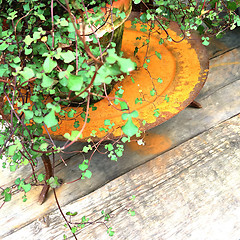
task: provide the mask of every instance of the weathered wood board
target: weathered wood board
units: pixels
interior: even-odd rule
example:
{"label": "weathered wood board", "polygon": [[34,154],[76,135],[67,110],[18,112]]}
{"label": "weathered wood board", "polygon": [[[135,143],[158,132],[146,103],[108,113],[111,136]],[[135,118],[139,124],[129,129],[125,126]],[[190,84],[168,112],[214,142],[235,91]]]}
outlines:
{"label": "weathered wood board", "polygon": [[[198,98],[204,109],[197,109],[187,108],[175,117],[163,124],[146,133],[145,146],[140,148],[136,145],[127,143],[124,157],[117,162],[112,162],[104,155],[96,154],[93,159],[90,167],[93,174],[92,179],[68,185],[64,184],[57,191],[61,205],[64,206],[83,196],[90,193],[106,184],[108,182],[144,163],[164,152],[175,147],[201,133],[207,131],[217,124],[240,113],[240,71],[239,67],[240,55],[240,49],[237,48],[217,57],[213,58],[210,63],[210,70],[208,80]],[[28,196],[28,201],[23,204],[21,198],[23,194],[19,194],[14,197],[10,205],[6,204],[0,211],[0,221],[1,231],[0,236],[15,236],[10,234],[14,232],[44,215],[55,210],[56,206],[52,193],[51,192],[45,205],[40,206],[35,203],[38,197],[40,190],[35,188]],[[56,170],[56,174],[66,182],[73,180],[79,177],[78,165],[83,159],[83,155],[75,155],[69,159],[65,158],[68,165],[66,168],[63,164],[58,164]],[[18,171],[9,178],[9,173],[5,172],[0,169],[0,186],[8,186],[12,184],[17,177],[24,176],[26,170]],[[93,208],[100,211],[101,205],[97,207],[94,199],[91,199],[93,207],[87,215],[91,215]],[[79,150],[79,143],[72,147]],[[45,229],[40,232],[44,235],[48,230]],[[105,192],[105,197],[111,193]],[[180,161],[177,165],[183,164]],[[117,194],[114,199],[118,198]]]}
{"label": "weathered wood board", "polygon": [[[108,210],[113,217],[107,225],[116,231],[115,236],[111,238],[107,236],[106,227],[102,224],[95,224],[85,228],[78,233],[79,239],[105,239],[134,239],[138,240],[153,239],[169,240],[173,239],[214,240],[239,239],[240,235],[240,114],[201,134],[190,140],[135,169],[114,180],[90,194],[63,207],[63,212],[72,211],[79,211],[80,215],[73,218],[76,222],[81,222],[81,217],[85,215],[92,221],[99,219],[101,210]],[[72,235],[63,227],[64,223],[57,210],[49,214],[49,226],[45,226],[42,222],[38,220],[5,238],[6,240],[15,239],[33,239],[37,240],[44,239],[62,239],[62,234]],[[137,216],[130,216],[125,209],[133,208]],[[135,201],[128,200],[131,195],[136,195]]]}

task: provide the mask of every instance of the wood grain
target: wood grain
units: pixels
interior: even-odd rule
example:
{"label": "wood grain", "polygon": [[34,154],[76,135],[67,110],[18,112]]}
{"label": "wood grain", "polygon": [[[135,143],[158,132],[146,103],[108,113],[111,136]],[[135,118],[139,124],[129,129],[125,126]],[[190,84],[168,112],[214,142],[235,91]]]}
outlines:
{"label": "wood grain", "polygon": [[[208,141],[203,140],[190,144],[188,140],[193,138],[201,133],[207,134],[211,134],[212,128],[218,124],[240,113],[240,106],[239,102],[240,90],[239,64],[237,63],[240,58],[240,49],[237,48],[211,60],[211,65],[208,81],[197,99],[202,105],[203,109],[186,109],[176,116],[165,123],[151,130],[147,133],[146,144],[142,150],[134,148],[129,144],[126,145],[126,151],[123,158],[117,162],[112,162],[104,155],[96,154],[92,161],[90,169],[93,173],[93,177],[87,181],[83,181],[68,185],[65,184],[57,190],[60,202],[63,206],[67,206],[66,210],[73,205],[69,204],[80,198],[81,203],[78,208],[75,206],[71,209],[80,209],[79,212],[92,216],[94,218],[98,218],[99,214],[103,207],[103,203],[105,200],[107,205],[111,205],[111,210],[115,211],[128,202],[126,194],[130,196],[133,194],[141,195],[145,191],[150,191],[151,195],[155,194],[149,190],[153,187],[168,182],[176,175],[180,172],[191,167],[198,166],[199,159],[205,159],[211,156],[211,152],[216,150],[215,143],[208,143],[215,140],[214,136]],[[56,239],[58,230],[60,235],[64,227],[60,225],[57,229],[47,228],[42,228],[42,222],[35,219],[42,219],[43,216],[50,214],[49,217],[51,224],[54,218],[57,222],[60,217],[55,211],[56,205],[51,191],[46,202],[41,206],[36,204],[40,189],[34,187],[31,192],[27,194],[28,200],[26,203],[22,203],[22,194],[18,194],[14,196],[10,204],[6,203],[4,207],[0,210],[0,236],[9,236],[5,239],[16,239],[11,237],[26,231],[31,227],[31,233],[39,232],[41,239]],[[73,180],[79,177],[78,165],[83,159],[83,155],[75,155],[70,158],[65,157],[68,166],[66,167],[59,162],[55,170],[56,174],[66,182]],[[26,169],[21,169],[17,171],[9,177],[9,173],[0,168],[0,186],[6,187],[12,184],[16,178],[25,176]],[[125,174],[118,183],[109,182],[142,164],[144,166],[140,173],[137,169],[134,176],[128,179]],[[141,224],[145,225],[147,215],[140,210],[140,215],[133,220],[137,222],[136,229],[131,231],[142,231]],[[144,164],[165,151],[169,151],[165,153],[159,162],[155,162],[150,172],[141,172],[146,166],[146,171],[148,171],[150,163]],[[154,171],[158,175],[157,182],[152,181],[140,184],[141,180],[147,176],[152,175]],[[77,144],[73,145],[74,150],[81,149],[82,145]],[[237,162],[236,157],[233,156],[233,162],[230,161],[230,167]],[[165,199],[164,193],[156,192],[161,198]],[[128,224],[134,226],[131,219],[127,219]],[[91,230],[96,229],[101,232],[97,226],[92,226]],[[225,160],[229,158],[231,153],[226,153]],[[154,136],[158,136],[158,141],[152,141]],[[122,232],[122,239],[132,239],[126,237]],[[195,144],[199,144],[203,149],[196,148]],[[155,200],[148,200],[158,206]],[[174,153],[168,149],[174,148]],[[82,206],[88,206],[84,211]],[[219,134],[223,134],[219,128]],[[216,155],[219,159],[222,155]],[[126,212],[124,214],[120,216],[127,216]],[[88,194],[91,194],[86,197],[82,197]],[[194,154],[199,157],[194,158]],[[196,186],[200,185],[196,181]],[[155,226],[152,221],[151,226]],[[224,163],[219,162],[220,166]],[[224,145],[221,145],[224,151]],[[39,166],[40,172],[42,166]],[[172,182],[172,188],[175,188]],[[92,195],[92,191],[96,195]],[[99,198],[99,202],[95,200]],[[167,212],[171,216],[171,212]],[[165,222],[165,218],[161,221]]]}
{"label": "wood grain", "polygon": [[[108,210],[114,216],[108,224],[117,232],[112,239],[135,239],[139,240],[152,239],[191,239],[195,240],[214,239],[218,240],[237,239],[240,235],[240,115],[233,118],[190,140],[114,180],[94,192],[63,207],[63,211],[79,211],[81,215],[75,217],[75,221],[79,221],[84,214],[92,220],[99,219],[101,209]],[[29,239],[29,236],[34,240],[47,239],[61,239],[63,234],[68,232],[63,227],[64,223],[57,210],[49,214],[50,224],[47,228],[40,221],[36,221],[3,239]],[[81,231],[78,235],[79,239],[111,239],[107,235],[105,226],[98,224],[94,224]],[[129,216],[125,208],[133,208],[136,212],[136,217]],[[136,199],[130,203],[130,195],[136,195]],[[24,237],[27,231],[29,235]]]}

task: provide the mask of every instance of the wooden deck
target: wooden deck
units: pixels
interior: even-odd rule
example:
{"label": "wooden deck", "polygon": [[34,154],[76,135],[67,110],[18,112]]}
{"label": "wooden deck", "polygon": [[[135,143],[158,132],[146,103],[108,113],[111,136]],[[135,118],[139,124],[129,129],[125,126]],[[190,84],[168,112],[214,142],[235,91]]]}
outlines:
{"label": "wooden deck", "polygon": [[[206,83],[196,100],[202,104],[202,109],[187,108],[178,115],[161,125],[147,132],[144,147],[139,147],[133,143],[126,144],[126,150],[123,157],[117,162],[112,162],[104,155],[96,154],[91,164],[91,170],[94,176],[89,180],[79,181],[72,184],[63,184],[56,192],[64,213],[70,211],[79,213],[71,220],[79,223],[84,215],[92,222],[101,222],[101,210],[109,213],[111,217],[110,221],[106,223],[108,227],[112,227],[115,232],[113,237],[108,236],[105,225],[100,223],[90,224],[77,233],[78,239],[97,240],[107,239],[128,240],[199,240],[240,240],[240,40],[240,28],[228,33],[223,40],[214,40],[208,49],[211,58],[209,75]],[[57,208],[52,191],[46,202],[41,206],[36,203],[40,189],[35,187],[27,196],[27,202],[22,202],[22,194],[16,194],[10,203],[6,203],[0,211],[0,239],[37,240],[63,239],[63,234],[71,237],[70,231],[64,227],[64,222]],[[57,163],[55,174],[66,183],[79,177],[78,165],[83,159],[82,155],[64,156],[68,165],[66,168],[61,162]],[[5,187],[11,185],[17,177],[23,177],[26,170],[20,169],[10,176],[8,172],[0,169],[0,186]],[[136,216],[129,216],[127,209],[132,209],[136,212]],[[78,149],[81,143],[73,145],[72,149]],[[134,201],[130,199],[133,194],[137,197]],[[41,165],[38,171],[42,171]]]}

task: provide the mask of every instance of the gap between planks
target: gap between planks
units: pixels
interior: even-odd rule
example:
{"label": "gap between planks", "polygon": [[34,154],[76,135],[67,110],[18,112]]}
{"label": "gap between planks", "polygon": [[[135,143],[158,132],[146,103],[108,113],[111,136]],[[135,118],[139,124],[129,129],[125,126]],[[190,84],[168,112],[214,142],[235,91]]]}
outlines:
{"label": "gap between planks", "polygon": [[[115,237],[108,238],[105,227],[99,224],[92,225],[81,231],[78,235],[79,239],[98,240],[116,239],[143,240],[147,239],[166,240],[178,239],[207,240],[214,240],[237,239],[240,235],[240,126],[240,114],[230,119],[171,150],[114,180],[90,194],[78,200],[63,207],[63,211],[79,211],[79,218],[77,215],[75,221],[79,221],[84,214],[92,220],[99,219],[101,210],[107,210],[117,215],[108,223],[116,232]],[[34,240],[47,239],[62,239],[62,235],[67,232],[57,210],[49,214],[50,224],[47,228],[39,220],[34,222],[5,238],[7,240],[18,238],[24,240],[30,238]],[[118,211],[127,207],[136,210],[136,216],[132,217],[124,210],[120,212]],[[136,199],[133,203],[128,199],[132,195],[136,195]],[[24,237],[27,231],[29,236]],[[72,235],[68,231],[68,236]]]}

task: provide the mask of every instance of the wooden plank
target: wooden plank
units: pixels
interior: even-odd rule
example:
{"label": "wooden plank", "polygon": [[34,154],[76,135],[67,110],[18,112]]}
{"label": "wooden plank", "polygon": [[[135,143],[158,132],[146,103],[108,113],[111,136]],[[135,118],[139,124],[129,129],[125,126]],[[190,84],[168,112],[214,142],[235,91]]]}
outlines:
{"label": "wooden plank", "polygon": [[[203,89],[203,93],[199,98],[204,109],[186,109],[178,115],[167,122],[148,132],[144,148],[137,148],[131,144],[126,145],[127,149],[123,158],[120,159],[118,163],[112,162],[104,155],[96,154],[93,159],[90,167],[93,173],[93,177],[89,181],[79,182],[69,185],[64,184],[58,191],[61,204],[65,205],[89,193],[102,186],[108,182],[151,159],[155,156],[178,145],[187,140],[207,130],[218,123],[223,121],[239,113],[240,111],[239,99],[240,93],[240,82],[238,77],[239,71],[235,64],[228,64],[239,60],[239,48],[232,51],[211,61],[211,66],[219,65],[216,67],[212,67],[210,71],[208,81],[206,85],[206,90]],[[21,205],[21,194],[15,196],[10,205],[0,210],[0,219],[3,218],[5,223],[2,233],[6,234],[15,228],[19,228],[52,211],[57,208],[51,193],[47,202],[42,206],[37,206],[35,202],[41,189],[34,189],[29,195],[27,203]],[[68,162],[68,166],[59,165],[56,169],[57,176],[64,179],[64,183],[70,181],[79,177],[78,165],[83,159],[81,155],[72,157]],[[19,172],[16,172],[15,178],[9,178],[7,173],[0,178],[1,183],[12,183],[18,176]],[[22,210],[21,219],[16,218],[16,214],[19,210],[19,203]],[[77,149],[79,147],[77,143],[74,147]],[[220,70],[224,67],[224,71]],[[227,76],[230,72],[230,77]]]}
{"label": "wooden plank", "polygon": [[[128,151],[125,153],[131,159],[139,149],[145,157],[142,158],[143,162],[137,162],[138,157],[133,160],[135,164],[131,166],[124,163],[124,169],[117,169],[121,173],[127,170],[132,169],[136,166],[173,147],[209,128],[213,126],[217,123],[223,121],[232,116],[238,113],[239,109],[238,98],[239,95],[238,88],[231,92],[231,87],[225,89],[221,89],[232,83],[240,79],[239,73],[240,53],[240,48],[233,50],[210,61],[210,70],[207,82],[197,98],[197,100],[203,105],[203,109],[186,109],[175,117],[160,126],[159,126],[148,132],[144,149],[144,154],[141,150],[144,148],[136,146],[136,144],[127,144]],[[1,178],[0,179],[0,186],[5,187],[13,184],[14,180],[19,177],[26,177],[26,172],[31,171],[29,166],[26,168],[22,167],[16,172],[11,174],[11,178],[8,177],[9,172],[0,169]],[[69,148],[69,152],[76,149],[82,149],[83,143],[77,143]],[[109,161],[100,154],[96,154],[94,159],[104,158],[102,164],[108,164]],[[65,160],[70,158],[75,154],[62,156]],[[160,144],[150,147],[152,142],[156,142],[157,140]],[[221,93],[216,96],[215,91],[226,91],[226,93]],[[74,158],[78,158],[82,159],[82,155],[78,155]],[[206,117],[213,114],[214,118]],[[103,181],[108,181],[113,178],[109,178]],[[229,101],[231,104],[231,109],[229,109]],[[42,164],[40,164],[39,169],[42,169]],[[112,168],[116,168],[115,164],[113,164]],[[62,141],[56,144],[61,145]],[[184,129],[185,133],[181,134]],[[150,149],[154,147],[155,150]],[[221,95],[224,94],[225,98]],[[59,164],[60,160],[56,163]],[[228,99],[228,103],[225,99]],[[154,139],[155,136],[158,139]],[[64,167],[62,163],[61,167]]]}
{"label": "wooden plank", "polygon": [[[74,217],[74,221],[79,222],[82,216],[88,216],[92,221],[100,218],[100,211],[108,209],[111,215],[115,215],[108,224],[116,231],[114,239],[160,239],[164,240],[179,239],[191,239],[195,240],[209,239],[213,240],[238,239],[240,234],[240,115],[230,119],[154,159],[114,180],[88,195],[62,208],[64,213],[68,211],[79,211],[79,216]],[[49,224],[47,228],[41,221],[35,221],[16,232],[6,236],[4,240],[17,239],[61,239],[64,233],[69,235],[69,231],[63,227],[64,223],[57,210],[49,214]],[[79,239],[108,239],[105,226],[99,224],[94,224],[82,230],[78,235]],[[135,211],[137,216],[131,217],[122,209],[132,207]],[[129,204],[130,195],[136,195],[136,200]]]}
{"label": "wooden plank", "polygon": [[240,40],[239,42],[240,36],[240,28],[238,27],[233,30],[231,30],[227,31],[221,39],[212,38],[210,42],[210,44],[207,48],[209,55],[210,58],[214,58],[219,56],[229,51],[233,50],[235,48],[239,48],[240,46]]}

